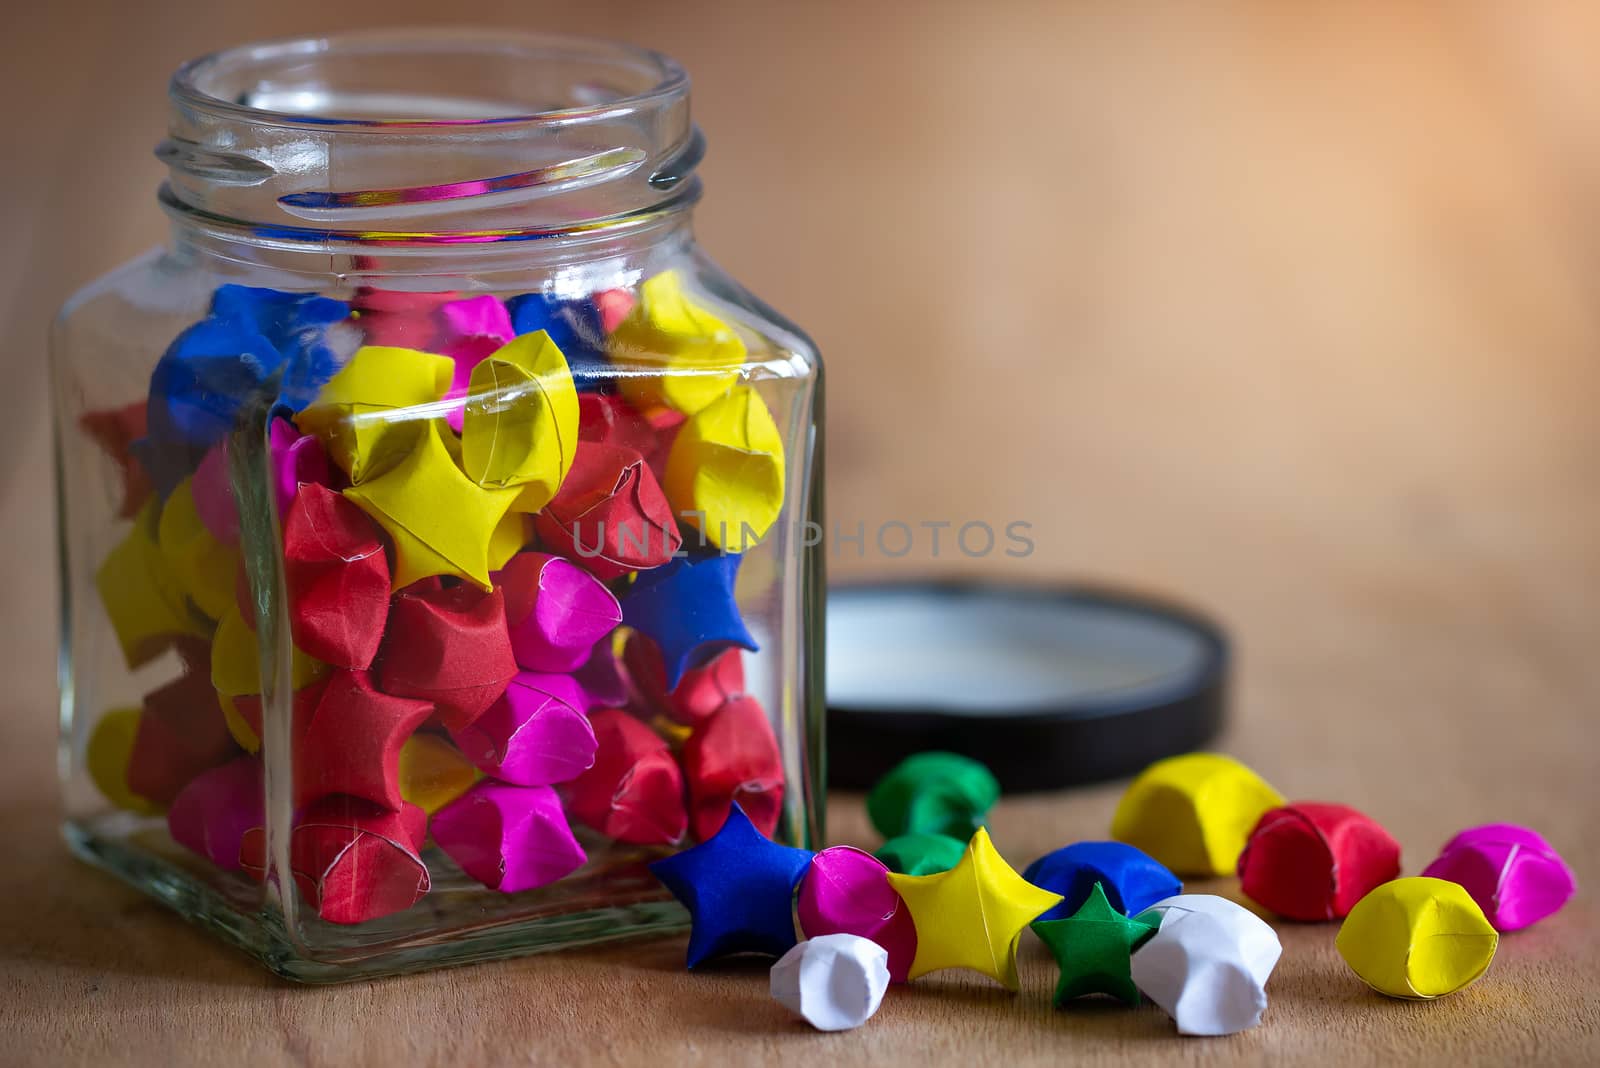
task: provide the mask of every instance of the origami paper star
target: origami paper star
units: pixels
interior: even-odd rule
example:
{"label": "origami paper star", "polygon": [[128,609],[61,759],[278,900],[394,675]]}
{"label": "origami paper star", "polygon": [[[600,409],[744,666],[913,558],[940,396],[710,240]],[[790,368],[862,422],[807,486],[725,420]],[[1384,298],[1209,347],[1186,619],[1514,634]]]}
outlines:
{"label": "origami paper star", "polygon": [[609,337],[610,362],[619,368],[642,371],[621,376],[619,386],[624,396],[640,411],[666,406],[689,414],[700,410],[727,391],[736,381],[747,352],[745,343],[732,327],[686,294],[680,274],[668,270],[641,283],[637,305]]}
{"label": "origami paper star", "polygon": [[578,707],[535,686],[522,685],[520,674],[512,678],[502,695],[468,725],[452,732],[452,738],[468,758],[486,774],[513,784],[532,786],[566,782],[594,765],[597,740],[589,720]]}
{"label": "origami paper star", "polygon": [[742,621],[733,592],[740,556],[709,556],[700,558],[680,557],[663,566],[641,574],[622,601],[623,622],[655,640],[666,667],[668,687],[676,687],[687,669],[705,664],[721,651],[736,646],[755,653],[759,648]]}
{"label": "origami paper star", "polygon": [[251,329],[267,339],[280,356],[282,375],[277,402],[294,411],[306,406],[338,369],[340,357],[331,341],[329,327],[348,318],[350,308],[344,302],[314,294],[293,293],[266,288],[227,284],[219,287],[212,296],[211,317]]}
{"label": "origami paper star", "polygon": [[261,761],[253,756],[243,756],[203,772],[188,783],[173,802],[167,816],[168,827],[173,840],[227,871],[239,870],[241,846],[246,832],[264,825],[264,790]]}
{"label": "origami paper star", "polygon": [[471,373],[461,438],[463,467],[474,483],[491,488],[521,487],[518,510],[535,513],[554,497],[571,467],[578,441],[578,404],[570,370],[560,349],[542,332],[517,337],[480,361]]}
{"label": "origami paper star", "polygon": [[918,943],[908,980],[952,966],[968,968],[990,976],[1012,991],[1019,989],[1015,955],[1022,930],[1040,914],[1059,903],[1062,897],[1029,884],[1006,863],[994,848],[986,830],[980,827],[974,834],[959,864],[947,871],[923,877],[889,873],[889,884],[899,893],[914,919]]}
{"label": "origami paper star", "polygon": [[728,700],[717,712],[703,721],[683,744],[680,755],[690,800],[690,826],[697,838],[708,839],[723,824],[731,805],[739,808],[762,834],[772,835],[781,817],[785,786],[782,753],[765,712],[756,698],[746,695]]}
{"label": "origami paper star", "polygon": [[593,300],[565,300],[540,293],[530,293],[511,298],[507,303],[514,332],[519,335],[544,331],[566,356],[579,391],[604,387],[609,370],[605,356],[606,332],[603,328],[601,310]]}
{"label": "origami paper star", "polygon": [[579,395],[579,440],[628,449],[648,459],[661,448],[661,442],[650,422],[618,395],[586,393]]}
{"label": "origami paper star", "polygon": [[761,397],[749,386],[738,386],[691,415],[676,436],[667,461],[663,488],[676,513],[701,532],[703,540],[719,550],[742,553],[750,550],[766,535],[782,509],[785,483],[783,438]]}
{"label": "origami paper star", "polygon": [[159,486],[174,472],[180,476],[191,473],[206,449],[219,441],[232,429],[241,405],[261,392],[267,380],[282,367],[282,357],[269,339],[246,323],[207,318],[180,333],[157,364],[151,376],[147,412],[147,436],[157,442],[191,449],[192,462],[179,472],[150,471]]}
{"label": "origami paper star", "polygon": [[550,884],[574,872],[586,862],[587,856],[570,831],[557,793],[548,786],[519,786],[483,781],[436,814],[430,827],[435,841],[468,875],[491,889],[510,894]]}
{"label": "origami paper star", "polygon": [[559,557],[534,551],[516,554],[496,576],[505,597],[505,613],[516,663],[530,671],[557,673],[574,671],[589,659],[596,644],[609,635],[621,621],[621,609],[615,596],[596,577]]}
{"label": "origami paper star", "polygon": [[1522,929],[1560,910],[1576,890],[1575,878],[1564,860],[1544,838],[1531,829],[1509,824],[1492,824],[1464,830],[1450,840],[1422,874],[1460,884],[1484,912],[1490,923],[1500,932]]}
{"label": "origami paper star", "polygon": [[395,590],[434,575],[455,575],[469,580],[487,591],[492,587],[489,577],[489,546],[494,531],[516,498],[517,489],[484,489],[471,481],[460,471],[441,437],[438,422],[429,419],[415,448],[390,470],[373,479],[345,490],[344,494],[372,516],[390,535],[395,555],[392,580]]}
{"label": "origami paper star", "polygon": [[403,744],[434,711],[431,702],[395,696],[376,690],[365,672],[341,670],[330,674],[306,722],[296,724],[294,747],[294,803],[297,809],[335,793],[357,798],[397,811],[404,804],[399,782],[399,756]]}
{"label": "origami paper star", "polygon": [[886,950],[867,939],[842,932],[812,938],[793,947],[771,968],[770,993],[774,1000],[821,1031],[838,1031],[861,1026],[877,1012],[890,981]]}
{"label": "origami paper star", "polygon": [[1280,916],[1311,922],[1341,918],[1372,889],[1400,876],[1400,846],[1379,824],[1351,807],[1336,804],[1300,803],[1269,810],[1258,822],[1237,862],[1243,893]]}
{"label": "origami paper star", "polygon": [[642,845],[677,844],[687,829],[687,815],[683,801],[684,785],[679,765],[664,740],[638,719],[621,709],[601,709],[589,717],[597,745],[594,765],[577,776],[567,787],[568,807],[575,818],[614,840]]}
{"label": "origami paper star", "polygon": [[888,881],[889,870],[869,853],[847,846],[834,846],[819,851],[813,858],[799,888],[796,910],[802,933],[809,938],[838,934],[857,935],[886,950],[889,978],[894,982],[904,982],[916,953],[917,935],[909,909]]}
{"label": "origami paper star", "polygon": [[99,792],[116,807],[142,814],[153,814],[160,811],[160,806],[133,792],[128,786],[127,775],[132,751],[138,731],[141,709],[125,707],[108,710],[95,723],[85,749],[85,767]]}
{"label": "origami paper star", "polygon": [[1353,907],[1336,937],[1336,948],[1354,972],[1373,989],[1390,996],[1409,999],[1430,999],[1453,993],[1473,983],[1486,972],[1496,953],[1499,935],[1475,901],[1460,884],[1430,877],[1399,878],[1374,890]]}
{"label": "origami paper star", "polygon": [[207,618],[218,619],[235,605],[235,575],[238,564],[238,554],[235,548],[217,540],[201,521],[191,492],[192,480],[187,478],[174,489],[163,505],[157,527],[157,542],[168,571],[188,599]]}
{"label": "origami paper star", "polygon": [[1181,881],[1158,862],[1134,847],[1118,842],[1080,842],[1061,848],[1034,861],[1024,872],[1024,877],[1031,883],[1064,895],[1064,902],[1041,918],[1047,922],[1063,919],[1080,909],[1098,885],[1114,909],[1131,916],[1162,900],[1181,893]]}
{"label": "origami paper star", "polygon": [[482,774],[448,739],[429,732],[419,732],[412,735],[401,748],[398,761],[398,779],[401,797],[408,803],[417,805],[430,816],[463,794],[483,778]]}
{"label": "origami paper star", "polygon": [[145,695],[126,771],[126,786],[135,794],[161,806],[170,805],[179,793],[195,776],[236,756],[239,752],[228,730],[202,668],[189,664],[181,676]]}
{"label": "origami paper star", "polygon": [[1194,753],[1161,760],[1151,765],[1131,784],[1118,805],[1111,827],[1112,837],[1142,849],[1178,875],[1232,875],[1250,832],[1265,811],[1286,804],[1285,799],[1248,767],[1224,755],[1207,753]]}
{"label": "origami paper star", "polygon": [[962,841],[947,835],[928,833],[912,833],[889,839],[874,854],[893,872],[914,876],[930,875],[949,870],[960,862],[966,847]]}
{"label": "origami paper star", "polygon": [[[559,493],[535,516],[535,526],[542,543],[593,573],[605,582],[634,571],[656,568],[668,562],[683,543],[674,514],[655,477],[638,452],[580,440],[576,458]],[[526,503],[520,499],[516,507],[523,508]]]}
{"label": "origami paper star", "polygon": [[134,442],[146,435],[146,402],[139,401],[122,407],[85,412],[79,419],[79,425],[115,463],[120,481],[120,501],[117,512],[118,518],[132,518],[154,490],[148,473],[136,460],[131,449]]}
{"label": "origami paper star", "polygon": [[759,953],[779,957],[797,942],[792,911],[796,885],[804,874],[813,855],[810,851],[779,845],[759,832],[736,804],[715,836],[692,848],[649,864],[650,870],[689,911],[693,920],[685,965],[691,969],[716,958],[738,953]]}
{"label": "origami paper star", "polygon": [[909,756],[875,783],[866,800],[868,814],[875,828],[888,839],[915,832],[943,834],[962,839],[970,838],[1000,796],[1000,787],[993,775],[982,763],[958,754],[930,751]]}
{"label": "origami paper star", "polygon": [[[406,805],[397,813],[354,798],[331,796],[301,812],[291,833],[290,862],[292,876],[303,897],[324,921],[341,924],[357,924],[407,909],[430,889],[429,873],[419,854],[427,836],[427,815],[414,805]],[[247,831],[240,848],[241,866],[256,879],[265,879],[267,867],[265,827]]]}
{"label": "origami paper star", "polygon": [[1157,930],[1159,922],[1130,918],[1111,905],[1100,883],[1094,883],[1087,899],[1068,918],[1036,921],[1032,927],[1056,960],[1060,974],[1053,1001],[1058,1007],[1070,1000],[1096,993],[1108,994],[1131,1005],[1139,1005],[1140,997],[1129,970],[1132,951]]}
{"label": "origami paper star", "polygon": [[445,589],[407,589],[392,599],[378,674],[380,687],[387,692],[430,701],[437,705],[439,722],[451,731],[467,728],[501,697],[517,670],[506,625],[503,595],[498,588],[489,593],[463,585]]}
{"label": "origami paper star", "polygon": [[106,556],[95,575],[96,586],[129,670],[153,660],[183,635],[206,636],[211,631],[208,622],[189,606],[178,578],[173,574],[158,544],[159,501],[151,497],[141,509],[126,536]]}
{"label": "origami paper star", "polygon": [[1179,895],[1153,907],[1134,919],[1159,920],[1160,928],[1132,955],[1131,972],[1135,986],[1172,1017],[1181,1035],[1225,1035],[1258,1026],[1268,1003],[1264,986],[1282,951],[1274,931],[1256,916],[1232,902],[1209,895]]}
{"label": "origami paper star", "polygon": [[447,357],[405,348],[365,346],[357,350],[346,365],[318,393],[313,403],[295,415],[295,423],[303,433],[315,435],[355,485],[377,478],[417,451],[419,441],[440,413],[429,407],[444,396],[452,380],[455,364]]}
{"label": "origami paper star", "polygon": [[295,496],[283,524],[283,569],[288,598],[287,611],[295,644],[312,656],[335,666],[363,670],[370,666],[382,641],[389,610],[390,574],[380,533],[373,520],[350,500],[323,486],[308,482]]}
{"label": "origami paper star", "polygon": [[666,685],[665,669],[660,653],[653,640],[636,631],[629,631],[623,649],[623,660],[630,678],[648,706],[665,714],[679,723],[693,727],[704,721],[729,699],[745,692],[745,680],[742,653],[738,648],[727,649],[701,666],[686,670],[676,686],[669,690]]}

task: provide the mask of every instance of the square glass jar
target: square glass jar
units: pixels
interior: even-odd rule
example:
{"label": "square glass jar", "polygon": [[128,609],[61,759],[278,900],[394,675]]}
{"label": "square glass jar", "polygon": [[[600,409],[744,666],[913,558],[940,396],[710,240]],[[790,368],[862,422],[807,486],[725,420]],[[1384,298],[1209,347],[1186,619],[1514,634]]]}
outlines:
{"label": "square glass jar", "polygon": [[702,140],[688,117],[686,76],[666,57],[616,45],[546,36],[381,32],[247,47],[194,61],[176,74],[161,205],[172,219],[172,242],[86,287],[63,310],[52,345],[63,565],[62,760],[67,839],[75,850],[296,980],[333,981],[679,929],[686,916],[647,871],[647,862],[714,833],[735,800],[776,840],[807,846],[822,839],[821,363],[809,339],[709,262],[690,232]]}

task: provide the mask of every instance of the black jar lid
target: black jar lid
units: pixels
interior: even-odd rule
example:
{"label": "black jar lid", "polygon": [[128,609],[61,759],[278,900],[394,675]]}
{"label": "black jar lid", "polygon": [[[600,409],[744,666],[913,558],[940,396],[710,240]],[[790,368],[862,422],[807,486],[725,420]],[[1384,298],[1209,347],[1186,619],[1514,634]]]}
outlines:
{"label": "black jar lid", "polygon": [[1193,612],[1125,593],[1079,587],[1043,587],[974,582],[919,582],[837,586],[830,589],[827,612],[828,762],[830,786],[865,790],[904,757],[927,749],[962,753],[985,763],[1010,792],[1053,789],[1133,774],[1157,759],[1202,747],[1219,732],[1224,714],[1229,647],[1220,627]]}

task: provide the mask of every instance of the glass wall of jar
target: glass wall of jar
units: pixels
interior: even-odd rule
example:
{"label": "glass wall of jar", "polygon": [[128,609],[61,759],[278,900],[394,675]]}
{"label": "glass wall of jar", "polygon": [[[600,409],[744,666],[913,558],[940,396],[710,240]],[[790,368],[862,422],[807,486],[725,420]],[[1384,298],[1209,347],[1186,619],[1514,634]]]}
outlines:
{"label": "glass wall of jar", "polygon": [[820,639],[820,362],[808,338],[710,263],[690,232],[702,140],[689,119],[687,77],[668,58],[621,46],[535,35],[379,32],[241,48],[198,60],[175,75],[161,204],[172,220],[172,242],[85,288],[61,313],[53,344],[65,616],[61,687],[66,836],[77,851],[299,980],[341,979],[676,928],[685,916],[647,872],[647,862],[715,833],[734,802],[778,841],[807,845],[822,837]]}

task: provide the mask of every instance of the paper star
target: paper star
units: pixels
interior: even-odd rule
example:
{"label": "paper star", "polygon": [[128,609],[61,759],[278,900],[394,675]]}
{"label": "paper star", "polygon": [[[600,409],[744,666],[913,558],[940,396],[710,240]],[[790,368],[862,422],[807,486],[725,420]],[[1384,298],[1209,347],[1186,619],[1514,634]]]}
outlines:
{"label": "paper star", "polygon": [[689,796],[691,828],[696,837],[707,839],[714,835],[735,803],[761,833],[771,835],[781,819],[785,785],[782,752],[766,713],[756,698],[745,694],[726,701],[719,710],[698,725],[680,749],[680,759]]}
{"label": "paper star", "polygon": [[511,298],[506,304],[514,332],[519,335],[544,331],[566,356],[579,390],[592,390],[604,386],[609,370],[605,355],[606,338],[602,322],[602,311],[596,302],[587,299],[565,300],[539,293],[531,293]]}
{"label": "paper star", "polygon": [[622,709],[600,709],[589,717],[597,742],[595,764],[575,778],[566,789],[569,810],[575,818],[614,840],[637,844],[676,844],[687,830],[683,777],[678,762],[665,741],[644,723]]}
{"label": "paper star", "polygon": [[[559,493],[544,504],[534,522],[542,544],[588,570],[602,581],[610,581],[633,571],[651,570],[669,562],[683,543],[672,509],[655,476],[637,451],[580,440],[574,461]],[[526,511],[529,503],[525,495],[518,498],[517,509]]]}
{"label": "paper star", "polygon": [[316,436],[351,481],[358,484],[378,477],[414,452],[432,416],[442,413],[425,408],[442,398],[451,384],[455,364],[447,357],[411,349],[374,346],[365,346],[357,350],[346,365],[319,392],[314,402],[296,415],[294,421],[302,432]]}
{"label": "paper star", "polygon": [[319,295],[281,291],[268,288],[226,284],[218,288],[212,297],[211,316],[219,320],[246,325],[268,339],[283,359],[283,371],[278,402],[293,411],[305,406],[339,369],[339,355],[329,343],[329,327],[349,317],[349,307],[343,302]]}
{"label": "paper star", "polygon": [[874,786],[866,800],[867,812],[875,828],[888,839],[911,833],[937,833],[965,840],[979,827],[1000,795],[999,783],[983,763],[955,753],[928,751],[912,755],[886,773]]}
{"label": "paper star", "polygon": [[370,514],[390,534],[395,554],[393,585],[396,590],[433,575],[453,575],[470,580],[486,591],[492,589],[489,573],[489,546],[495,529],[517,496],[517,489],[485,489],[473,483],[459,469],[443,441],[437,420],[429,420],[416,447],[396,466],[376,478],[343,491],[346,496]]}
{"label": "paper star", "polygon": [[1252,829],[1267,810],[1286,804],[1284,797],[1247,766],[1229,757],[1211,753],[1192,753],[1157,761],[1140,774],[1128,788],[1112,817],[1111,837],[1140,848],[1178,875],[1232,875],[1236,872],[1238,858]]}
{"label": "paper star", "polygon": [[1019,986],[1015,955],[1022,930],[1041,913],[1061,902],[1061,896],[1031,885],[1015,872],[996,851],[985,828],[978,828],[959,864],[947,871],[923,877],[889,873],[888,880],[910,909],[917,932],[917,952],[907,978],[912,979],[946,968],[965,967],[990,976],[1014,992]]}
{"label": "paper star", "polygon": [[579,409],[571,372],[561,351],[544,333],[519,336],[480,361],[471,371],[461,439],[463,468],[475,483],[488,488],[520,487],[519,511],[536,512],[553,498],[572,465],[577,444]]}
{"label": "paper star", "polygon": [[1041,918],[1050,921],[1064,919],[1085,903],[1098,885],[1113,907],[1126,915],[1133,915],[1162,900],[1181,893],[1182,883],[1158,862],[1136,848],[1120,842],[1078,842],[1054,851],[1034,861],[1024,872],[1024,878],[1036,885],[1065,895],[1065,902]]}
{"label": "paper star", "polygon": [[775,522],[784,502],[785,474],[783,438],[764,402],[754,389],[739,385],[691,416],[676,437],[667,460],[662,486],[674,510],[712,546],[730,552],[747,552],[763,538]]}
{"label": "paper star", "polygon": [[821,1031],[840,1031],[862,1026],[878,1009],[891,980],[887,951],[868,939],[845,932],[817,936],[790,949],[770,971],[770,992],[774,1000]]}
{"label": "paper star", "polygon": [[759,647],[741,619],[733,591],[741,557],[734,555],[693,558],[682,556],[659,568],[641,574],[622,602],[623,622],[655,640],[662,653],[669,688],[676,687],[687,669],[700,666],[728,647],[738,646],[755,653]]}
{"label": "paper star", "polygon": [[294,748],[295,807],[300,808],[330,795],[339,794],[363,799],[390,810],[399,810],[403,803],[399,777],[399,758],[402,745],[433,712],[433,703],[377,692],[365,672],[340,670],[331,674],[306,722],[297,723]]}
{"label": "paper star", "polygon": [[1133,955],[1130,972],[1138,989],[1172,1017],[1181,1035],[1226,1035],[1258,1026],[1267,1006],[1266,983],[1283,950],[1271,926],[1237,903],[1212,895],[1192,894],[1173,897],[1156,904],[1135,919],[1159,922],[1159,928]]}
{"label": "paper star", "polygon": [[928,833],[911,833],[893,838],[885,842],[874,855],[892,871],[913,876],[929,875],[949,870],[959,863],[966,848],[962,841],[947,835]]}
{"label": "paper star", "polygon": [[1491,924],[1499,931],[1512,931],[1526,927],[1560,910],[1576,890],[1575,876],[1557,851],[1542,836],[1529,828],[1508,824],[1495,824],[1466,829],[1451,839],[1422,874],[1460,884],[1482,908]]}
{"label": "paper star", "polygon": [[1108,994],[1132,1005],[1140,1004],[1139,993],[1130,975],[1131,952],[1158,929],[1158,922],[1126,917],[1110,904],[1100,883],[1095,883],[1087,900],[1068,918],[1033,923],[1033,929],[1050,951],[1061,971],[1054,997],[1055,1004],[1059,1006],[1072,999],[1096,993]]}
{"label": "paper star", "polygon": [[435,814],[430,828],[436,844],[470,876],[491,889],[508,894],[548,885],[574,872],[588,860],[585,852],[573,836],[557,793],[549,786],[519,786],[491,781],[482,781]]}
{"label": "paper star", "polygon": [[1463,886],[1433,877],[1400,878],[1380,886],[1356,904],[1340,928],[1334,945],[1351,969],[1374,990],[1392,997],[1425,1000],[1447,995],[1470,985],[1487,971],[1496,953],[1499,934]]}
{"label": "paper star", "polygon": [[746,952],[780,956],[797,943],[792,909],[795,889],[814,855],[810,851],[780,845],[760,834],[738,806],[734,805],[720,831],[707,842],[651,864],[649,869],[691,913],[693,925],[685,964],[691,969],[717,957]]}
{"label": "paper star", "polygon": [[1401,845],[1377,822],[1349,806],[1323,803],[1298,803],[1268,811],[1255,826],[1237,863],[1242,892],[1279,916],[1310,922],[1342,918],[1369,891],[1399,876],[1401,868]]}
{"label": "paper star", "polygon": [[483,778],[482,773],[448,740],[438,735],[423,731],[412,735],[401,748],[398,761],[398,779],[401,796],[408,803],[416,805],[430,816],[459,797]]}
{"label": "paper star", "polygon": [[734,384],[747,353],[745,343],[732,327],[686,294],[678,271],[666,271],[641,283],[638,302],[609,338],[609,350],[613,364],[636,371],[620,378],[619,385],[624,396],[641,412],[663,406],[690,413],[700,410],[726,392]]}

